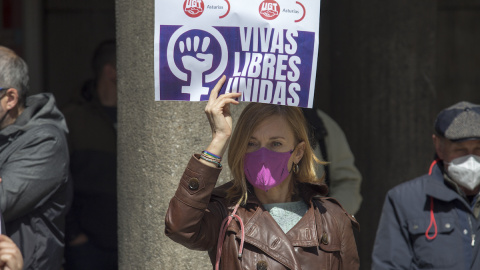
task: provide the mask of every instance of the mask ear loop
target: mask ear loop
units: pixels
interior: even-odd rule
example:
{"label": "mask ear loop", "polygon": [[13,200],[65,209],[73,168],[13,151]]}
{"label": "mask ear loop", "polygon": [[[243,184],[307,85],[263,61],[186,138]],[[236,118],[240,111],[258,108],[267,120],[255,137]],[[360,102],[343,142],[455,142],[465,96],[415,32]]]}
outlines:
{"label": "mask ear loop", "polygon": [[1,117],[0,122],[0,126],[2,124],[8,114],[9,110],[7,110],[4,115],[4,116]]}
{"label": "mask ear loop", "polygon": [[[1,117],[0,121],[0,125],[2,124],[9,112],[9,110],[6,110],[5,114]],[[4,94],[0,97],[0,100],[4,98],[6,95],[7,97],[7,90],[11,88],[2,88],[2,90],[0,90],[1,91],[5,90]]]}
{"label": "mask ear loop", "polygon": [[217,250],[216,257],[215,270],[219,270],[219,264],[222,251],[222,248],[227,227],[233,219],[234,218],[240,223],[241,231],[241,241],[239,249],[238,258],[242,258],[244,242],[245,234],[244,229],[244,225],[242,220],[236,213],[240,204],[241,203],[237,203],[231,215],[228,216],[223,220],[217,244]]}

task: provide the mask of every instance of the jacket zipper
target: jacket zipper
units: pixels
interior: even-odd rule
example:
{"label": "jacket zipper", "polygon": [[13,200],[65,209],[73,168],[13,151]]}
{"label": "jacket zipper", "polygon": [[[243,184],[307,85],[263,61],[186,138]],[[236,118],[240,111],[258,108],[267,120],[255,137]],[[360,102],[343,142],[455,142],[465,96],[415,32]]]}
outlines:
{"label": "jacket zipper", "polygon": [[471,217],[472,216],[468,215],[468,219],[471,232],[471,239],[472,237],[471,246],[474,247],[475,245],[475,238],[476,236],[474,232],[472,224]]}

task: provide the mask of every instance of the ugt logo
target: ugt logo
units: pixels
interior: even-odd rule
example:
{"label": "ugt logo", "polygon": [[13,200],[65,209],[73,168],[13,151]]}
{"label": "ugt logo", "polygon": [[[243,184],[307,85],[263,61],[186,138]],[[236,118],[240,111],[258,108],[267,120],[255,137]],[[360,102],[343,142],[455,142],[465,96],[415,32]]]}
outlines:
{"label": "ugt logo", "polygon": [[204,9],[204,2],[201,0],[185,0],[183,7],[185,14],[190,17],[194,18],[198,17],[203,13]]}
{"label": "ugt logo", "polygon": [[262,17],[267,20],[272,20],[278,17],[280,13],[280,7],[278,3],[276,1],[272,0],[265,0],[260,4],[259,8],[259,12]]}
{"label": "ugt logo", "polygon": [[187,85],[182,86],[181,93],[190,95],[190,101],[200,101],[202,95],[208,95],[210,87],[204,87],[204,83],[209,83],[218,79],[226,69],[228,60],[228,48],[224,37],[218,30],[212,27],[207,27],[194,29],[186,26],[182,26],[173,33],[169,40],[167,48],[167,60],[169,69],[176,78],[187,83]]}

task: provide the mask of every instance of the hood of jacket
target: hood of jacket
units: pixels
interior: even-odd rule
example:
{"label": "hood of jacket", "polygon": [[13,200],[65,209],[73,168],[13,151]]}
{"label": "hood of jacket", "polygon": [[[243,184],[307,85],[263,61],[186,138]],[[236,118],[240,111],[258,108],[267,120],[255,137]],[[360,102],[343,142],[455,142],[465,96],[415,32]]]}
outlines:
{"label": "hood of jacket", "polygon": [[20,135],[20,134],[29,129],[36,126],[48,124],[55,126],[66,133],[68,133],[68,129],[63,115],[57,107],[53,94],[49,93],[43,93],[34,95],[28,97],[26,101],[26,107],[13,124],[6,127],[0,131],[0,139],[8,138]]}

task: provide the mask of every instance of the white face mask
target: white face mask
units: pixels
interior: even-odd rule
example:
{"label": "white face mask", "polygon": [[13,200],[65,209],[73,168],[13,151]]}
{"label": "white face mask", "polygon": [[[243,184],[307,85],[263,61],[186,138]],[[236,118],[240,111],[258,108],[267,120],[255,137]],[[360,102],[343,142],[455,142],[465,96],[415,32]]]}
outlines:
{"label": "white face mask", "polygon": [[480,156],[472,155],[467,155],[454,159],[448,164],[448,168],[447,170],[450,177],[454,180],[460,185],[470,190],[474,190],[480,183]]}

